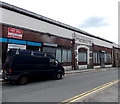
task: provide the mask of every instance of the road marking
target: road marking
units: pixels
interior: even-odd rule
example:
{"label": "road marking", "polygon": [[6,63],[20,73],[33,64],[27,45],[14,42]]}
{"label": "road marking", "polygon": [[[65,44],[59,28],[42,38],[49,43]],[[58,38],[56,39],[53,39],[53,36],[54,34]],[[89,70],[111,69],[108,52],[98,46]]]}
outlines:
{"label": "road marking", "polygon": [[0,84],[4,84],[9,82],[0,82]]}
{"label": "road marking", "polygon": [[65,100],[58,104],[69,104],[73,102],[77,101],[83,98],[84,97],[85,97],[98,91],[108,87],[116,83],[118,83],[118,81],[120,81],[120,80],[115,80],[113,81],[112,81],[97,87],[90,90],[86,92],[73,97],[69,99]]}

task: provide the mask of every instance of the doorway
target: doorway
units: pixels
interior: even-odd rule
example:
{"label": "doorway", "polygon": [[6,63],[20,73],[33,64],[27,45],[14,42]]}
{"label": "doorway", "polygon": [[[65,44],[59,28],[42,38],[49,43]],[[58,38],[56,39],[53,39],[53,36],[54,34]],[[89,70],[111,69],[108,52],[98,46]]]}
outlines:
{"label": "doorway", "polygon": [[100,58],[101,68],[104,68],[105,66],[105,61],[104,57],[104,55],[105,57],[104,52],[100,52]]}

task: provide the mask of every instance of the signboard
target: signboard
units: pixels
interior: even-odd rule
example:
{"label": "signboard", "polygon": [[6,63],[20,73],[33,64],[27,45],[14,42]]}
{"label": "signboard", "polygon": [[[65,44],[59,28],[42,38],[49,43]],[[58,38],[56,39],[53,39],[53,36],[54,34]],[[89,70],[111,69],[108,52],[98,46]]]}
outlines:
{"label": "signboard", "polygon": [[13,44],[8,44],[8,51],[11,49],[26,49],[26,45]]}
{"label": "signboard", "polygon": [[12,28],[8,28],[8,36],[7,37],[13,38],[22,39],[23,31],[23,30]]}
{"label": "signboard", "polygon": [[45,43],[43,43],[43,45],[48,46],[57,47],[57,44]]}
{"label": "signboard", "polygon": [[91,39],[87,37],[81,36],[79,35],[78,37],[77,35],[75,39],[76,43],[88,45],[92,45],[92,41],[93,43],[92,39]]}

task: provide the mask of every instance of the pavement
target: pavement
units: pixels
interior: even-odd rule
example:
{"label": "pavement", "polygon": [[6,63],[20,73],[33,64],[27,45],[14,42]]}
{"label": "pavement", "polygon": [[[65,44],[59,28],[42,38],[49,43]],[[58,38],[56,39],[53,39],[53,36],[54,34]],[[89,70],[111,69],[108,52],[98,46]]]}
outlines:
{"label": "pavement", "polygon": [[88,96],[80,101],[83,102],[113,102],[113,104],[116,102],[118,102],[118,84],[119,83],[115,84],[99,92],[92,95],[93,96]]}
{"label": "pavement", "polygon": [[[119,97],[118,94],[119,96],[118,91],[118,83],[114,84],[113,85],[108,87],[104,89],[103,90],[91,95],[84,98],[79,102],[118,102],[119,98],[118,100]],[[80,73],[94,71],[92,72],[97,71],[101,71],[110,70],[114,70],[117,68],[113,67],[111,68],[102,68],[90,69],[76,70],[67,70],[65,71],[66,75],[69,74],[71,74]],[[1,76],[1,72],[0,75]],[[0,78],[1,80],[1,77]]]}
{"label": "pavement", "polygon": [[[118,85],[119,81],[118,83],[116,83],[108,87],[103,90],[96,93],[92,94],[91,95],[84,98],[78,101],[79,102],[86,102],[84,103],[90,102],[94,102],[93,104],[95,103],[96,104],[95,102],[109,102],[113,102],[113,104],[117,103],[120,104],[120,98],[119,100],[120,96],[118,93],[119,89],[118,91],[119,86],[118,88],[119,83]],[[92,71],[96,71],[100,70],[98,71],[110,70],[110,69],[114,70],[117,68],[113,67],[109,67],[111,68],[102,68],[92,69],[78,70],[72,70],[66,71],[66,74],[77,73],[87,72]]]}
{"label": "pavement", "polygon": [[111,70],[111,69],[114,70],[117,68],[115,67],[108,67],[106,68],[98,68],[90,69],[86,69],[74,70],[65,70],[65,74],[69,74],[78,73],[87,72],[94,71],[98,71]]}

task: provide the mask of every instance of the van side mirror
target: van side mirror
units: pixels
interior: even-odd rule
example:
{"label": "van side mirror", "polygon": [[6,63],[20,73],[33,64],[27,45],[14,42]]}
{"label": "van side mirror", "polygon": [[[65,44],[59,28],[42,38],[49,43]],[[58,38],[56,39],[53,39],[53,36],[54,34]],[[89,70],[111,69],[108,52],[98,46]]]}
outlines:
{"label": "van side mirror", "polygon": [[58,65],[58,61],[56,59],[55,61],[55,65]]}
{"label": "van side mirror", "polygon": [[58,65],[58,61],[54,59],[50,59],[50,65],[56,65],[57,66]]}

